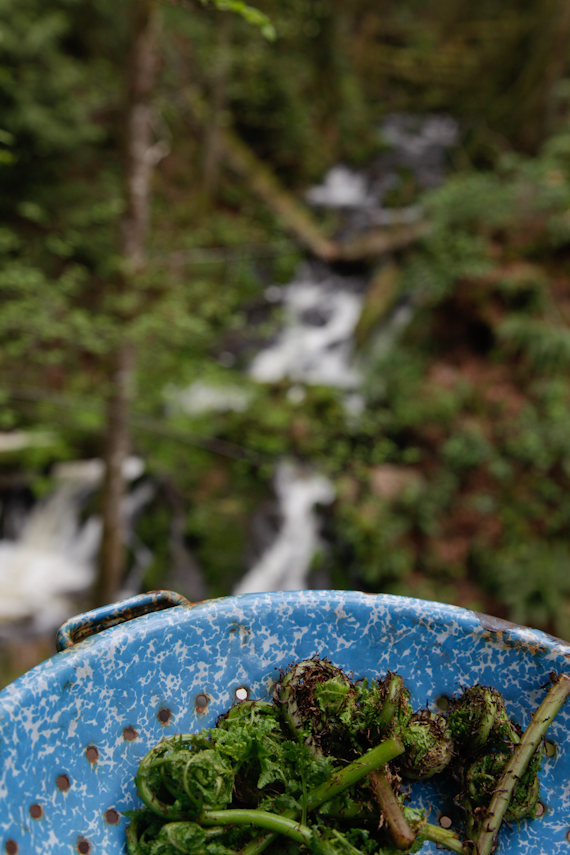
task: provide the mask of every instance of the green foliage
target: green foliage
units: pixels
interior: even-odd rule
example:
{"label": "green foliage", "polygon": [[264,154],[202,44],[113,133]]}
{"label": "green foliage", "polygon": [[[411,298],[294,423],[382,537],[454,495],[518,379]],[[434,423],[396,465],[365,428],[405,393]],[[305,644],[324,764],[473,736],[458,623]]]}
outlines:
{"label": "green foliage", "polygon": [[[378,358],[369,345],[366,382],[367,408],[358,420],[348,419],[336,392],[310,387],[301,405],[287,399],[288,384],[257,390],[248,410],[192,421],[188,424],[260,453],[266,462],[257,470],[230,463],[229,481],[250,495],[259,478],[270,479],[275,459],[288,453],[310,461],[335,481],[339,495],[327,522],[328,550],[320,559],[336,585],[408,593],[472,605],[493,610],[497,601],[514,618],[567,633],[567,587],[561,572],[565,533],[570,518],[569,391],[567,383],[567,335],[563,289],[564,267],[553,268],[568,199],[567,132],[548,144],[540,159],[507,158],[494,173],[457,175],[424,201],[433,230],[404,262],[398,285],[415,307],[414,318],[399,340]],[[203,503],[189,515],[193,540],[208,571],[223,564],[235,568],[228,574],[215,570],[216,592],[238,575],[246,544],[224,530],[226,513]],[[548,563],[549,594],[537,599],[540,575],[531,569]],[[545,537],[558,543],[550,559]],[[523,567],[518,544],[529,546]],[[472,592],[466,601],[460,592],[467,581]],[[218,547],[226,541],[236,561]],[[241,528],[243,532],[248,512],[242,504]],[[519,586],[516,574],[534,580]],[[382,486],[395,476],[397,488]]]}
{"label": "green foliage", "polygon": [[[244,22],[232,19],[227,48],[226,122],[232,122],[240,134],[260,157],[268,162],[290,186],[304,188],[308,180],[317,180],[340,156],[362,160],[378,150],[380,144],[375,133],[369,107],[362,95],[361,81],[354,73],[345,33],[345,23],[331,2],[300,3],[294,0],[279,3],[271,0],[262,5],[275,30],[277,40],[270,44],[258,38],[252,39],[250,27]],[[184,82],[201,91],[207,104],[215,83],[216,58],[219,52],[219,33],[207,25],[207,21],[174,9],[179,26],[187,28],[201,71],[193,68],[192,73]],[[212,74],[204,75],[203,69],[212,68]],[[176,86],[181,86],[178,72]]]}
{"label": "green foliage", "polygon": [[[472,3],[338,3],[334,0],[264,0],[259,10],[239,0],[204,0],[201,5],[163,5],[162,62],[153,125],[157,138],[170,140],[171,154],[156,166],[146,272],[129,280],[117,250],[124,197],[120,118],[124,94],[128,7],[105,0],[0,0],[0,174],[0,382],[4,390],[1,429],[52,430],[57,444],[2,459],[3,471],[25,470],[41,492],[55,459],[100,453],[108,355],[127,336],[136,346],[138,365],[131,427],[135,446],[158,481],[173,477],[186,509],[185,541],[204,569],[211,594],[227,594],[252,559],[247,549],[254,510],[270,497],[276,461],[285,455],[310,463],[334,480],[338,499],[327,511],[327,542],[320,561],[336,585],[415,594],[488,607],[566,634],[568,591],[562,574],[570,515],[569,270],[566,257],[570,236],[570,130],[561,127],[533,158],[504,152],[504,135],[535,151],[549,124],[541,109],[556,81],[543,50],[556,31],[557,11],[533,1],[522,15],[515,0],[500,8]],[[421,202],[432,229],[420,243],[394,260],[395,284],[389,300],[408,299],[413,318],[407,328],[376,349],[371,321],[364,352],[366,409],[360,417],[347,416],[340,392],[311,386],[296,404],[287,383],[263,386],[244,381],[242,370],[278,327],[279,313],[269,314],[262,293],[269,282],[288,282],[300,257],[273,218],[236,176],[221,171],[218,196],[206,200],[201,182],[207,127],[228,124],[299,194],[337,160],[364,163],[382,148],[376,122],[388,111],[420,107],[465,115],[463,147],[453,156],[463,168]],[[164,388],[183,388],[196,381],[239,385],[251,398],[246,410],[187,415],[172,407]],[[168,574],[170,512],[158,499],[141,518],[139,534],[156,556],[145,582],[156,588]],[[416,185],[403,174],[392,203],[412,203]],[[539,596],[533,566],[547,571],[549,592]],[[217,358],[227,350],[239,354],[234,369],[222,369]],[[214,106],[224,50],[226,63],[219,110]],[[466,159],[465,150],[489,168],[480,172]],[[340,222],[332,215],[325,223],[333,232]]]}
{"label": "green foliage", "polygon": [[228,11],[234,12],[244,18],[244,20],[253,25],[259,27],[264,37],[270,41],[274,41],[276,37],[275,29],[268,16],[263,13],[258,9],[251,6],[240,0],[200,0],[205,5],[212,1],[218,10],[223,12]]}
{"label": "green foliage", "polygon": [[374,100],[378,109],[397,111],[443,111],[462,118],[469,129],[466,144],[471,156],[488,163],[509,143],[520,150],[534,151],[553,129],[554,105],[567,96],[560,85],[567,63],[568,18],[559,4],[533,1],[522,5],[518,0],[506,0],[500,5],[469,0],[429,0],[423,3],[391,2],[378,7],[368,2],[351,3],[350,21],[354,37],[354,62],[367,99]]}
{"label": "green foliage", "polygon": [[413,551],[405,541],[405,535],[409,532],[411,525],[405,515],[394,513],[377,501],[371,498],[366,502],[361,502],[355,506],[348,505],[339,510],[338,519],[338,537],[350,544],[350,560],[351,566],[345,569],[348,575],[359,580],[366,585],[388,592],[396,592],[395,586],[406,582],[413,566]]}
{"label": "green foliage", "polygon": [[481,466],[488,462],[492,454],[492,446],[479,430],[473,427],[455,432],[442,445],[440,451],[443,463],[453,471],[458,473],[465,469]]}
{"label": "green foliage", "polygon": [[248,548],[250,535],[246,511],[251,509],[251,500],[241,500],[237,497],[232,499],[220,499],[201,502],[191,509],[188,515],[188,541],[202,566],[207,568],[209,589],[213,596],[224,595],[236,585],[248,566]]}
{"label": "green foliage", "polygon": [[568,573],[570,550],[567,541],[527,537],[522,540],[513,542],[496,551],[477,552],[475,557],[476,565],[484,582],[493,592],[498,599],[507,605],[512,620],[523,625],[538,626],[554,626],[559,634],[566,639],[570,636],[570,583]]}
{"label": "green foliage", "polygon": [[[343,533],[367,570],[359,572],[368,583],[389,591],[394,579],[410,580],[412,572],[440,582],[433,595],[442,598],[442,579],[455,577],[460,585],[468,573],[481,590],[502,603],[513,620],[551,628],[567,636],[569,591],[563,570],[567,562],[569,404],[566,301],[569,284],[566,266],[558,261],[557,247],[567,240],[562,223],[569,205],[568,131],[561,132],[536,159],[506,158],[494,173],[457,175],[425,201],[434,228],[405,264],[401,280],[420,305],[416,318],[392,353],[372,365],[369,375],[369,406],[400,452],[391,459],[401,461],[405,447],[421,448],[419,467],[425,485],[405,500],[403,493],[383,502],[370,502],[365,493],[349,511],[352,528]],[[384,566],[374,550],[393,559],[407,549],[407,557],[398,573]]]}
{"label": "green foliage", "polygon": [[533,370],[539,373],[559,372],[568,368],[570,364],[570,329],[556,327],[542,318],[522,317],[513,316],[506,319],[500,326],[497,332],[507,347],[523,355]]}

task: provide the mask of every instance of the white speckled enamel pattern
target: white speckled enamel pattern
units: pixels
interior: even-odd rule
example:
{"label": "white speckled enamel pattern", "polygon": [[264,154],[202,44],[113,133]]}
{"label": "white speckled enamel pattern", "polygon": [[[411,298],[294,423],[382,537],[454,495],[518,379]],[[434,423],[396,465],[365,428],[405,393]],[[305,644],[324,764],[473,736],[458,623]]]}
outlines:
{"label": "white speckled enamel pattern", "polygon": [[[398,671],[405,678],[415,709],[476,682],[496,687],[504,694],[509,714],[524,727],[545,693],[550,671],[570,670],[570,646],[545,634],[444,604],[397,597],[353,592],[306,591],[247,595],[164,609],[109,628],[55,655],[0,692],[0,852],[22,855],[61,855],[78,852],[94,855],[120,855],[125,852],[125,811],[139,805],[132,777],[142,756],[164,736],[208,727],[234,702],[236,689],[246,687],[250,698],[268,699],[280,671],[294,661],[319,654],[358,677],[383,676],[388,669]],[[567,737],[570,720],[569,703],[557,717],[547,737],[558,747],[554,756],[545,758],[541,774],[541,799],[546,806],[545,816],[501,833],[499,852],[511,855],[568,855],[570,847],[565,835],[570,828],[570,748]],[[411,801],[431,807],[432,822],[446,806],[446,796],[432,786],[415,785]],[[422,852],[436,853],[435,845],[427,844]]]}

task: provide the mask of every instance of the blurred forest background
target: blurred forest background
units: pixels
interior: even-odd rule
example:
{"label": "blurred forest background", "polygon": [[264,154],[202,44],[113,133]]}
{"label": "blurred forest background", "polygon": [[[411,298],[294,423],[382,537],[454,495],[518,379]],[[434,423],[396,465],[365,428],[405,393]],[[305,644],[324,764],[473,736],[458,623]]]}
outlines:
{"label": "blurred forest background", "polygon": [[[274,478],[284,460],[305,478],[326,477],[331,493],[313,514],[318,536],[307,585],[402,594],[473,608],[570,638],[570,3],[557,0],[258,0],[259,15],[239,2],[200,3],[189,0],[0,0],[0,599],[5,603],[0,628],[0,677],[5,683],[53,652],[53,622],[126,593],[169,587],[193,599],[229,595],[278,535],[284,519]],[[314,280],[343,279],[360,301],[349,348],[356,379],[336,383],[287,373],[260,380],[249,369],[260,352],[273,346],[288,323],[287,286],[308,269]],[[447,128],[444,160],[428,173],[394,155],[393,128]],[[75,583],[62,568],[59,613],[41,616],[45,576],[59,577],[53,544],[59,537],[60,558],[78,569]],[[360,200],[333,205],[323,196],[327,173],[359,190]],[[92,461],[79,478],[76,461]]]}

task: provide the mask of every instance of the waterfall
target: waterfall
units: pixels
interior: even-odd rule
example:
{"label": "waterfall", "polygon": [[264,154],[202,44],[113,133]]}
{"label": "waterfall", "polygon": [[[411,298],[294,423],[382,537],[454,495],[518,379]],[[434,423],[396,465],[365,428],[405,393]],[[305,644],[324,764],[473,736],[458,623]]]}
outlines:
{"label": "waterfall", "polygon": [[[363,306],[366,284],[364,277],[343,275],[334,269],[313,261],[301,265],[292,283],[285,286],[270,285],[266,290],[267,301],[281,303],[284,309],[284,324],[274,342],[257,354],[250,366],[250,376],[258,383],[293,382],[287,397],[300,404],[305,396],[304,385],[319,384],[342,390],[347,418],[358,418],[366,403],[359,392],[361,374],[353,358],[353,339]],[[414,222],[423,215],[417,204],[401,208],[384,208],[383,199],[401,180],[398,170],[402,167],[413,172],[420,187],[435,187],[444,177],[447,148],[457,143],[458,124],[448,116],[399,114],[386,117],[379,131],[391,147],[365,170],[356,170],[339,163],[325,175],[321,185],[311,188],[305,196],[310,205],[341,210],[344,218],[343,237],[350,236],[378,226]],[[305,588],[312,557],[318,546],[318,521],[314,505],[333,501],[333,485],[323,476],[287,461],[278,464],[275,479],[275,490],[281,510],[282,526],[275,540],[235,588],[235,593]],[[377,357],[389,350],[413,316],[412,306],[405,301],[396,307],[373,343],[371,350]]]}
{"label": "waterfall", "polygon": [[[101,519],[94,514],[81,524],[79,517],[86,498],[100,485],[103,474],[103,461],[96,459],[62,463],[54,467],[53,474],[57,485],[51,494],[35,505],[25,520],[17,540],[0,540],[0,623],[33,618],[34,629],[40,631],[53,628],[67,618],[72,610],[73,598],[88,591],[94,579],[96,559],[101,535]],[[144,463],[138,458],[127,458],[124,475],[129,481],[138,478],[144,470]],[[126,498],[125,513],[128,518],[136,509],[138,490]]]}
{"label": "waterfall", "polygon": [[[292,283],[280,289],[282,301],[286,310],[285,324],[276,341],[255,357],[250,368],[250,375],[258,382],[277,382],[286,378],[294,381],[349,389],[358,386],[359,376],[351,364],[353,334],[361,313],[365,280],[355,277],[345,277],[308,262],[301,267]],[[275,301],[276,293],[272,291],[269,298]]]}
{"label": "waterfall", "polygon": [[[93,582],[102,521],[94,515],[81,524],[79,517],[86,498],[100,485],[102,461],[79,461],[54,467],[58,487],[25,517],[18,538],[0,540],[0,623],[33,618],[38,628],[54,626],[69,615],[72,599],[87,591]],[[353,354],[354,333],[361,314],[367,283],[363,276],[345,274],[314,260],[302,264],[290,285],[269,284],[264,293],[268,302],[282,304],[285,323],[273,341],[256,355],[250,366],[249,377],[258,383],[290,382],[289,401],[301,404],[307,385],[316,384],[337,388],[342,395],[348,418],[358,419],[365,404],[359,392],[361,376]],[[400,208],[383,207],[383,198],[399,184],[401,168],[413,173],[419,186],[434,187],[444,176],[447,148],[457,141],[457,124],[449,117],[404,115],[387,116],[379,131],[392,148],[380,154],[368,168],[358,170],[339,164],[331,169],[320,184],[307,192],[308,204],[342,211],[341,240],[383,225],[416,221],[423,213],[417,205]],[[297,589],[307,586],[312,557],[319,546],[317,505],[334,501],[334,486],[321,474],[284,459],[277,465],[274,484],[282,523],[274,541],[238,584],[236,592]],[[166,407],[194,416],[209,412],[246,411],[256,394],[245,384],[213,387],[199,377],[187,390],[165,388]],[[412,307],[403,301],[372,345],[375,356],[386,351],[412,317]],[[152,556],[130,527],[129,544],[135,560],[122,594],[136,593]],[[138,485],[125,500],[123,512],[130,521],[153,494],[149,483]],[[18,450],[31,442],[27,434],[14,432],[4,438],[5,450]],[[142,474],[142,463],[130,460],[127,476],[133,479]],[[221,365],[233,365],[236,355],[226,350],[220,357]],[[35,443],[50,444],[50,435],[36,436]]]}
{"label": "waterfall", "polygon": [[234,594],[281,590],[301,590],[307,588],[307,579],[313,557],[319,544],[318,535],[318,521],[314,508],[316,504],[327,504],[333,501],[335,495],[333,486],[326,478],[290,461],[284,460],[278,464],[275,477],[275,488],[283,519],[281,528],[274,542],[234,588]]}

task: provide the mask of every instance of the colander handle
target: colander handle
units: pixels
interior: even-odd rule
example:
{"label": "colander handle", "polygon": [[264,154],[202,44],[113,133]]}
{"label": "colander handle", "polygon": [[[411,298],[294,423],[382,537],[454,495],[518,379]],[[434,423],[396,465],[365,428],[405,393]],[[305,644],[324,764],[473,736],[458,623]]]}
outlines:
{"label": "colander handle", "polygon": [[58,652],[71,648],[77,643],[103,630],[152,612],[183,605],[187,606],[191,604],[184,596],[171,591],[159,590],[145,593],[77,615],[67,620],[59,629],[56,636],[56,647]]}

